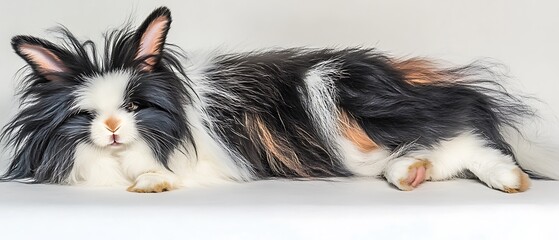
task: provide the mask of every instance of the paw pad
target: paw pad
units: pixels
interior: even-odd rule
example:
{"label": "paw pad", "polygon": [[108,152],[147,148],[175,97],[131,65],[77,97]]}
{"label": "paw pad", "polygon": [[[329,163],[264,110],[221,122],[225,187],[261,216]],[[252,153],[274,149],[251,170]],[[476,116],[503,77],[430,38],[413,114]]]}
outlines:
{"label": "paw pad", "polygon": [[142,188],[137,187],[136,184],[133,185],[128,188],[127,191],[131,192],[144,193],[158,193],[172,190],[173,188],[170,183],[166,182],[162,182],[155,185]]}
{"label": "paw pad", "polygon": [[429,161],[421,159],[411,159],[411,158],[396,162],[389,170],[390,172],[387,177],[388,180],[401,190],[408,191],[412,190],[417,187],[422,183],[430,178],[430,174],[431,164]]}
{"label": "paw pad", "polygon": [[514,193],[523,192],[527,190],[528,190],[531,185],[531,182],[529,176],[520,169],[518,168],[514,170],[513,170],[518,177],[518,184],[514,186],[504,186],[503,191],[509,193]]}
{"label": "paw pad", "polygon": [[172,190],[176,188],[177,184],[174,182],[172,177],[167,175],[152,172],[148,172],[141,175],[137,178],[134,184],[127,189],[127,191],[141,193],[158,193]]}

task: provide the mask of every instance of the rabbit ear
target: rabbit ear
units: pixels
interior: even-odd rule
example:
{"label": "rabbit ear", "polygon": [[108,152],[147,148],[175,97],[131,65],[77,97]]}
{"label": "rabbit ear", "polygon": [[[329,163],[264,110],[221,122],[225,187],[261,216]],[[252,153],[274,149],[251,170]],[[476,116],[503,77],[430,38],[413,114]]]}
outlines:
{"label": "rabbit ear", "polygon": [[160,7],[152,12],[138,29],[136,33],[136,37],[138,40],[138,48],[136,53],[135,60],[143,61],[140,66],[141,70],[148,71],[148,72],[152,71],[161,58],[161,53],[164,47],[165,41],[171,22],[171,17],[170,10],[165,7]]}
{"label": "rabbit ear", "polygon": [[67,73],[69,70],[61,59],[60,55],[62,51],[52,43],[45,40],[29,36],[16,36],[12,38],[12,46],[16,53],[26,61],[31,66],[34,71],[48,80],[59,80],[60,73]]}

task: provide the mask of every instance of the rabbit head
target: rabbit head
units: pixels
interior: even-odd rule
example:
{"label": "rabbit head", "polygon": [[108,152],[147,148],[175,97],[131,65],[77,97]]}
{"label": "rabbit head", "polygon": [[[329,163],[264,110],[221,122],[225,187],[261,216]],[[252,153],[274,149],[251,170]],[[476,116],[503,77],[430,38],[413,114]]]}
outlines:
{"label": "rabbit head", "polygon": [[17,36],[12,39],[12,45],[16,53],[28,63],[30,72],[23,81],[21,89],[21,109],[9,124],[4,127],[2,136],[14,150],[13,161],[3,178],[8,179],[30,178],[38,182],[62,182],[73,165],[75,148],[80,143],[90,144],[101,149],[123,149],[138,141],[144,141],[150,148],[155,158],[166,166],[168,155],[184,141],[191,137],[184,108],[190,101],[188,81],[180,64],[181,51],[164,43],[171,24],[170,10],[163,7],[156,9],[135,31],[127,28],[110,32],[105,35],[105,48],[100,55],[92,41],[79,41],[68,29],[60,28],[63,42],[58,45],[45,40],[29,36]]}

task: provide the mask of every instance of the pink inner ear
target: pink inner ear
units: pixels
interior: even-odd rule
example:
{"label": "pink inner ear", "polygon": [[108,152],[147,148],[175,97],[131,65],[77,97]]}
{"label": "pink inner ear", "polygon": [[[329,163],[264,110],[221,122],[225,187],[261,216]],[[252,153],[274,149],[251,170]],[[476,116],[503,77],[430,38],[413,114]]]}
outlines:
{"label": "pink inner ear", "polygon": [[[152,21],[142,36],[140,42],[140,48],[137,54],[136,59],[159,54],[161,50],[161,46],[164,35],[168,21],[167,17],[161,16]],[[145,61],[150,65],[155,64],[155,59],[149,58]],[[145,66],[148,68],[150,66]]]}
{"label": "pink inner ear", "polygon": [[50,51],[43,47],[35,45],[27,44],[22,44],[19,48],[20,52],[24,54],[31,61],[39,67],[39,71],[44,74],[44,73],[55,72],[62,72],[67,71],[63,64],[61,60],[54,54]]}

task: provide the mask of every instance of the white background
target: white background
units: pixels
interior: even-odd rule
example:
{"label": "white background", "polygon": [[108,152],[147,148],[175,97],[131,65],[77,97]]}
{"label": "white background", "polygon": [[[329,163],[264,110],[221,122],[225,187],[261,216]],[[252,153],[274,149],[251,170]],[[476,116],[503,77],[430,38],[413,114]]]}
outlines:
{"label": "white background", "polygon": [[23,34],[55,39],[45,30],[62,23],[76,34],[79,38],[99,40],[102,32],[122,25],[128,18],[138,25],[155,7],[164,5],[171,8],[174,20],[168,40],[183,47],[186,51],[219,48],[238,50],[248,50],[261,48],[306,46],[313,47],[348,47],[357,46],[376,47],[395,56],[423,56],[441,59],[457,64],[464,64],[477,59],[493,59],[507,66],[514,85],[525,93],[543,100],[544,119],[546,132],[554,136],[558,135],[556,115],[559,111],[558,77],[559,59],[559,2],[552,0],[528,1],[495,0],[491,1],[481,0],[456,1],[442,0],[389,0],[382,1],[280,0],[260,1],[256,0],[162,1],[120,1],[108,0],[84,1],[61,0],[40,1],[19,0],[3,2],[0,11],[0,124],[4,125],[15,107],[14,90],[17,84],[16,71],[25,64],[12,50],[10,44],[11,36]]}
{"label": "white background", "polygon": [[[73,187],[8,183],[0,184],[0,239],[160,239],[213,237],[217,239],[315,239],[399,239],[556,239],[559,195],[556,182],[537,181],[529,192],[507,195],[467,180],[424,184],[413,192],[402,192],[390,187],[385,181],[363,181],[325,182],[297,182],[269,181],[199,189],[184,189],[161,194],[143,195],[128,193],[121,189],[89,189]],[[72,30],[79,38],[99,40],[102,32],[120,25],[131,17],[138,24],[157,6],[166,5],[172,9],[174,21],[168,40],[188,50],[209,49],[218,47],[241,50],[272,47],[343,47],[356,46],[377,47],[396,56],[424,56],[443,59],[456,64],[463,64],[481,58],[492,58],[508,66],[514,86],[546,103],[540,106],[547,112],[542,130],[552,136],[558,136],[556,116],[559,112],[558,76],[559,60],[559,2],[552,0],[528,1],[494,0],[425,0],[345,1],[315,0],[309,1],[293,0],[251,1],[247,0],[173,1],[119,1],[113,0],[65,1],[13,0],[0,3],[0,124],[7,122],[16,105],[13,96],[17,80],[14,73],[25,64],[13,52],[9,43],[12,36],[22,33],[54,39],[44,31],[60,23]]]}

